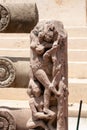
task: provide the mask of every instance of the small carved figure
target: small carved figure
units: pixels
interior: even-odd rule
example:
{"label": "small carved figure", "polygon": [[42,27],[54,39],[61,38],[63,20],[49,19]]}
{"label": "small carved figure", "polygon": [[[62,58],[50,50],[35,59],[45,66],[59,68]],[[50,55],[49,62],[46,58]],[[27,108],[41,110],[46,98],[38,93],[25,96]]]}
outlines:
{"label": "small carved figure", "polygon": [[[49,110],[49,113],[44,113],[43,108],[44,108],[44,104],[43,95],[42,96],[43,92],[42,93],[41,88],[40,84],[36,81],[33,81],[31,78],[29,85],[29,89],[28,93],[31,97],[32,96],[30,100],[29,99],[29,103],[32,113],[32,118],[28,120],[30,121],[27,122],[27,128],[30,129],[36,128],[39,127],[46,129],[44,130],[49,130],[50,127],[50,130],[53,130],[54,129],[52,125],[53,122],[55,118],[56,117],[55,112],[54,112],[51,110]],[[46,121],[48,121],[48,125],[46,125]],[[30,89],[31,87],[31,91],[30,93]]]}

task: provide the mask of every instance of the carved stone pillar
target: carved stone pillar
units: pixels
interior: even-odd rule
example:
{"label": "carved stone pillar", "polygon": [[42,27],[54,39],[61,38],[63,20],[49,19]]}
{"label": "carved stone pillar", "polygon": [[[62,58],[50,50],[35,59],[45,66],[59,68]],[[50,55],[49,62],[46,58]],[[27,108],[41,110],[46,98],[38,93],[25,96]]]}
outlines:
{"label": "carved stone pillar", "polygon": [[32,74],[30,78],[28,89],[28,93],[31,98],[29,101],[30,106],[32,114],[31,121],[30,119],[27,123],[27,127],[30,129],[38,128],[38,129],[52,130],[56,129],[57,130],[68,130],[68,78],[67,73],[68,75],[67,68],[67,35],[65,31],[62,23],[58,21],[43,21],[39,23],[38,23],[36,27],[31,31],[30,36],[31,41],[30,46],[31,51],[30,56],[30,65],[32,72]]}
{"label": "carved stone pillar", "polygon": [[36,25],[38,21],[38,12],[37,7],[35,3],[3,3],[1,4],[0,5],[0,32],[3,33],[1,32],[8,33],[29,33],[34,27]]}

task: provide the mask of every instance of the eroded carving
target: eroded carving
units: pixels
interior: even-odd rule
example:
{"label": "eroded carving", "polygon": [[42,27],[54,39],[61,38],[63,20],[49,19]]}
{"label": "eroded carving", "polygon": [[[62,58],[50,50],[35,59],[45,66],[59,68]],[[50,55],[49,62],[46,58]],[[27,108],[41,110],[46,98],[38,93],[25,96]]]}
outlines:
{"label": "eroded carving", "polygon": [[3,109],[4,110],[0,110],[0,129],[3,130],[16,130],[16,124],[14,118],[9,112],[10,111],[7,111]]}
{"label": "eroded carving", "polygon": [[[31,119],[27,122],[27,126],[30,130],[31,129],[39,127],[49,130],[48,129],[54,130],[52,129],[63,130],[68,130],[67,125],[65,120],[67,120],[67,116],[68,116],[66,112],[67,110],[67,98],[68,94],[67,83],[67,50],[66,52],[67,46],[67,42],[66,40],[67,36],[64,30],[62,23],[61,23],[57,21],[50,21],[46,22],[45,21],[38,23],[38,25],[31,31],[30,38],[31,42],[30,47],[31,51],[30,55],[30,62],[32,73],[30,80],[28,89],[28,93],[30,96],[31,97],[30,106],[32,113],[32,119]],[[51,99],[53,96],[54,100],[57,100],[56,105],[54,102],[54,105],[52,104]]]}
{"label": "eroded carving", "polygon": [[[36,81],[33,81],[31,78],[29,85],[29,87],[32,89],[28,92],[31,92],[29,93],[31,97],[31,98],[29,102],[31,110],[32,110],[32,118],[28,120],[30,121],[27,122],[27,127],[30,129],[35,128],[40,126],[41,127],[45,129],[46,130],[50,129],[49,128],[49,126],[51,130],[52,130],[54,129],[52,125],[53,122],[56,117],[55,112],[51,110],[53,109],[52,107],[49,111],[49,113],[45,113],[43,110],[44,106],[43,91],[42,92],[40,84]],[[48,127],[45,123],[46,123],[45,121],[49,122],[48,123]]]}
{"label": "eroded carving", "polygon": [[15,69],[11,61],[12,60],[10,60],[6,58],[0,58],[0,87],[9,87],[13,82],[15,78]]}
{"label": "eroded carving", "polygon": [[0,6],[0,31],[1,31],[5,30],[8,25],[10,21],[10,14],[9,9],[1,5]]}
{"label": "eroded carving", "polygon": [[34,2],[30,2],[26,3],[27,2],[21,3],[13,3],[9,2],[11,3],[4,2],[6,3],[1,3],[0,6],[0,33],[4,32],[5,33],[29,33],[34,27],[37,24],[38,20],[38,10],[36,4]]}

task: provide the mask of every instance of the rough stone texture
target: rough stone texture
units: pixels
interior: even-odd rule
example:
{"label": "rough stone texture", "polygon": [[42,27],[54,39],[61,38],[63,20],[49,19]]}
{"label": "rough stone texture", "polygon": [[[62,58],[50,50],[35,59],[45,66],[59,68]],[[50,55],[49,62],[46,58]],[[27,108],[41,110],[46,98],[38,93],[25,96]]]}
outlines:
{"label": "rough stone texture", "polygon": [[[21,126],[23,127],[24,128],[20,130],[26,130],[26,122],[29,118],[30,115],[31,117],[31,111],[29,110],[29,106],[28,101],[24,100],[24,101],[17,100],[19,101],[13,100],[0,100],[0,113],[2,109],[1,110],[1,106],[3,106],[4,110],[5,111],[9,112],[11,116],[15,117],[17,122],[16,127],[17,125],[17,129],[20,125]],[[73,128],[76,128],[77,120],[78,112],[79,108],[79,104],[73,103],[75,104],[69,104],[69,108],[68,106],[69,110],[69,130],[73,130]],[[84,130],[86,130],[87,126],[86,128],[87,124],[87,104],[83,103],[82,106],[82,110],[81,114],[80,125],[79,129],[82,130],[84,127]],[[24,122],[19,122],[18,117],[17,119],[17,114],[20,118],[24,118],[23,119],[22,121]],[[27,112],[27,116],[26,114]],[[2,124],[1,122],[0,124]],[[1,130],[3,130],[2,128]]]}
{"label": "rough stone texture", "polygon": [[18,58],[10,57],[8,58],[0,57],[0,88],[7,87],[23,88],[27,88],[28,86],[29,79],[31,71],[30,72],[29,62],[29,58],[25,58],[21,57],[23,58]]}
{"label": "rough stone texture", "polygon": [[[83,28],[78,27],[74,28],[73,27],[71,28],[66,28],[69,35],[68,44],[68,66],[69,70],[68,72],[69,78],[73,77],[71,78],[73,79],[69,79],[69,93],[70,91],[69,98],[69,102],[79,102],[80,99],[82,99],[86,104],[87,100],[87,87],[86,89],[87,83],[87,72],[86,74],[87,66],[87,57],[85,56],[87,52],[87,37],[86,39],[87,33],[87,28],[83,27]],[[30,56],[29,51],[29,45],[30,43],[29,34],[12,34],[10,37],[10,34],[0,34],[0,54],[2,56],[7,56],[11,57],[11,56],[15,58],[20,57],[20,58],[17,59],[21,59],[21,57],[27,57],[28,58]],[[0,89],[0,99],[5,99],[8,98],[9,100],[11,96],[12,98],[13,99],[17,99],[15,100],[22,99],[27,99],[26,90],[24,89],[18,89],[12,88],[9,90],[5,88],[6,89]],[[19,71],[20,72],[21,68],[21,63],[24,68],[25,68],[29,65],[28,63],[30,62],[26,61],[26,63],[21,61],[22,60],[16,61],[18,62],[14,62],[15,67],[17,70],[17,75]],[[21,72],[22,74],[22,76],[25,80],[24,81],[26,81],[27,79],[27,84],[28,82],[28,71],[30,70],[25,71],[26,69],[25,70],[24,70]],[[27,74],[27,78],[26,79],[23,76],[23,72]],[[76,55],[73,58],[73,55],[74,51]],[[21,87],[20,84],[17,86]],[[19,64],[17,67],[17,63]],[[80,90],[79,88],[81,88],[81,92]],[[22,81],[22,85],[23,83],[23,81],[23,80]],[[79,55],[76,54],[79,53]],[[19,74],[18,78],[20,76]],[[24,83],[25,84],[26,87],[26,83]],[[72,60],[71,58],[72,55]],[[18,84],[18,79],[17,82]],[[84,55],[84,59],[83,57]],[[11,58],[10,60],[12,60]],[[27,69],[29,69],[28,67]],[[78,93],[78,97],[77,95]],[[82,32],[84,33],[81,33]],[[78,62],[79,61],[81,62]],[[21,77],[20,78],[21,80]],[[22,86],[23,87],[24,85]]]}
{"label": "rough stone texture", "polygon": [[4,108],[1,108],[0,111],[0,129],[3,130],[16,130],[16,123],[14,118],[11,114],[11,112],[10,114],[8,110],[4,110]]}
{"label": "rough stone texture", "polygon": [[8,87],[14,82],[15,76],[15,69],[13,64],[9,59],[5,58],[0,58],[0,87]]}
{"label": "rough stone texture", "polygon": [[1,19],[0,20],[0,32],[9,33],[29,33],[34,27],[37,24],[38,20],[38,12],[37,7],[35,3],[12,3],[14,4],[10,3],[2,3],[0,6],[1,11],[0,12]]}
{"label": "rough stone texture", "polygon": [[31,115],[30,109],[28,108],[23,108],[19,107],[21,108],[17,108],[14,106],[15,107],[11,107],[11,104],[9,107],[5,106],[0,106],[0,129],[3,130],[28,130],[26,126],[26,123],[29,118]]}
{"label": "rough stone texture", "polygon": [[[82,85],[80,82],[75,83],[77,84],[69,84],[71,85],[70,88],[70,93],[69,100],[70,98],[69,102],[79,102],[80,97],[81,98],[85,101],[83,102],[87,102],[87,95],[86,97],[87,93],[86,89],[87,83],[86,81],[85,84],[85,88],[84,85],[84,81]],[[87,35],[87,33],[84,32],[83,28],[78,27],[81,29],[81,32],[79,32],[78,28],[74,28],[74,27],[69,29],[71,29],[71,33],[73,29],[75,29],[74,31],[73,30],[73,36],[77,36],[76,39],[70,39],[70,40],[69,44],[70,42],[72,43],[72,47],[76,47],[77,49],[80,48],[76,46],[80,46],[81,48],[82,50],[82,48],[85,49],[86,45],[86,41],[87,39],[85,39],[82,37],[81,41],[79,38],[79,36],[85,36]],[[17,92],[19,91],[15,89],[11,89],[13,90],[9,92],[11,93],[9,93],[8,89],[6,90],[5,88],[5,91],[6,93],[3,93],[3,95],[0,89],[0,97],[3,98],[3,97],[5,98],[9,97],[10,100],[10,96],[7,95],[11,94],[12,98],[14,98],[18,100],[18,99],[22,98],[25,94],[20,92],[20,93]],[[84,20],[83,24],[82,23],[83,20],[81,20],[81,22],[78,23],[75,17],[75,21],[77,22],[67,24],[65,23],[67,25],[73,25],[73,23],[76,27],[76,25],[79,26],[77,25],[85,25],[85,19],[83,18]],[[21,57],[23,55],[25,54],[23,52],[22,55],[19,52],[19,51],[15,54],[15,50],[13,53],[8,52],[8,50],[5,52],[4,50],[3,54],[4,56],[7,52],[9,56],[10,55],[18,55],[18,53]],[[75,72],[75,74],[78,72],[80,72],[80,66],[79,69],[78,68],[78,64],[77,67],[77,68]],[[59,4],[60,2],[60,4],[64,2],[65,1],[60,1],[62,0],[58,1]],[[79,9],[77,8],[78,10],[81,9],[80,7],[82,7],[83,4],[81,4],[81,6],[79,6]],[[84,13],[82,13],[84,17],[85,13],[85,7],[84,9]],[[71,0],[68,1],[68,0],[67,1],[70,3],[75,2],[74,1],[71,2]],[[71,21],[71,16],[70,18],[67,22]],[[81,88],[80,90],[82,91],[79,91],[79,86]],[[12,95],[12,92],[15,94],[16,95]],[[24,98],[25,99],[27,99],[26,95]],[[0,51],[0,54],[2,54],[2,51]],[[84,4],[84,1],[84,0],[80,2],[83,2]],[[85,40],[85,45],[83,45],[84,43]],[[6,94],[8,91],[9,94]],[[43,7],[42,3],[41,6]],[[82,71],[81,72],[84,70],[82,68]],[[72,76],[72,72],[71,75],[69,76]],[[82,77],[82,73],[79,73],[81,74]],[[13,0],[11,0],[12,3]],[[75,1],[77,3],[79,2]],[[86,27],[85,30],[87,30]],[[78,31],[76,32],[75,30],[76,30]],[[70,35],[71,37],[72,35],[72,34]],[[9,40],[10,42],[11,42],[11,40]],[[0,48],[2,46],[1,44]],[[77,72],[77,70],[78,69],[79,70]],[[81,81],[81,79],[78,80]],[[14,90],[15,92],[15,93],[13,92]],[[14,45],[15,47],[15,42]],[[23,88],[22,91],[23,93]],[[77,93],[75,92],[78,91]],[[78,93],[78,98],[77,96]],[[3,0],[5,1],[7,0]],[[1,42],[1,38],[0,40]],[[12,39],[12,43],[13,41]],[[20,44],[19,46],[21,46]],[[86,72],[85,70],[84,72]],[[75,13],[74,14],[75,16]],[[81,33],[82,32],[84,33]],[[27,57],[27,54],[26,55]],[[72,124],[72,121],[71,122]]]}
{"label": "rough stone texture", "polygon": [[39,12],[39,18],[42,19],[54,19],[62,21],[65,24],[63,25],[72,26],[81,26],[86,25],[86,0],[41,0],[43,1],[39,0],[2,0],[0,1],[9,2],[17,2],[22,3],[20,2],[25,2],[29,3],[27,2],[32,1],[36,2]]}
{"label": "rough stone texture", "polygon": [[72,26],[81,26],[86,25],[86,2],[85,0],[81,1],[83,0],[72,0],[74,1],[70,0],[50,0],[50,3],[49,0],[44,0],[40,2],[40,0],[35,0],[38,6],[38,7],[40,14],[40,19],[56,19],[61,21],[65,24],[63,25]]}
{"label": "rough stone texture", "polygon": [[58,130],[68,130],[68,120],[67,122],[68,112],[67,104],[68,98],[68,86],[67,67],[67,35],[64,30],[64,28],[61,22],[57,21],[43,21],[38,23],[36,27],[31,31],[30,36],[30,59],[31,75],[28,88],[28,93],[31,99],[29,101],[30,106],[32,114],[31,120],[30,118],[27,123],[27,128],[30,129],[36,128],[38,129],[42,128],[46,130],[50,129],[51,130],[55,129]]}

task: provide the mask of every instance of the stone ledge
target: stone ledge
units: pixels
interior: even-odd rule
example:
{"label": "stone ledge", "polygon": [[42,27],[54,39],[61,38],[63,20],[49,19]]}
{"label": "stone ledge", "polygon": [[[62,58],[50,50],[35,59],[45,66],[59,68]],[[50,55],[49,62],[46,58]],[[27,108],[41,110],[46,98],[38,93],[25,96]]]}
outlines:
{"label": "stone ledge", "polygon": [[87,60],[87,49],[68,49],[68,61],[72,61],[77,62],[77,61],[82,62],[86,62]]}
{"label": "stone ledge", "polygon": [[[87,102],[87,79],[83,79],[69,78],[68,82],[69,81],[68,85],[69,87],[69,102],[74,102],[72,103],[79,102],[79,100],[83,100],[86,104]],[[7,100],[11,100],[9,99],[14,100],[21,100],[25,101],[23,100],[28,100],[29,98],[27,94],[27,88],[0,88],[0,99],[3,100],[1,99]]]}
{"label": "stone ledge", "polygon": [[68,32],[68,36],[71,37],[87,37],[87,26],[65,26],[66,31]]}
{"label": "stone ledge", "polygon": [[[70,103],[68,109],[69,107],[69,117],[78,117],[79,107],[79,103],[73,103],[75,104]],[[87,104],[85,103],[83,103],[82,106],[81,114],[81,118],[87,118]]]}
{"label": "stone ledge", "polygon": [[81,79],[73,78],[69,78],[69,102],[74,102],[72,103],[79,102],[79,100],[83,100],[86,104],[87,102],[87,79]]}
{"label": "stone ledge", "polygon": [[69,76],[68,74],[69,78],[74,78],[83,79],[87,79],[87,72],[86,74],[87,66],[87,62],[85,61],[86,62],[77,61],[73,62],[75,61],[69,61],[68,64],[68,72]]}
{"label": "stone ledge", "polygon": [[[10,108],[20,108],[25,109],[29,108],[30,109],[29,105],[29,101],[27,100],[22,101],[20,100],[0,100],[0,109],[1,107]],[[68,109],[69,111],[69,117],[78,117],[79,105],[79,103],[69,103]],[[82,104],[81,118],[87,118],[87,104],[85,103]]]}
{"label": "stone ledge", "polygon": [[23,100],[0,100],[0,109],[1,107],[12,108],[29,108],[29,101],[27,100],[21,101]]}

